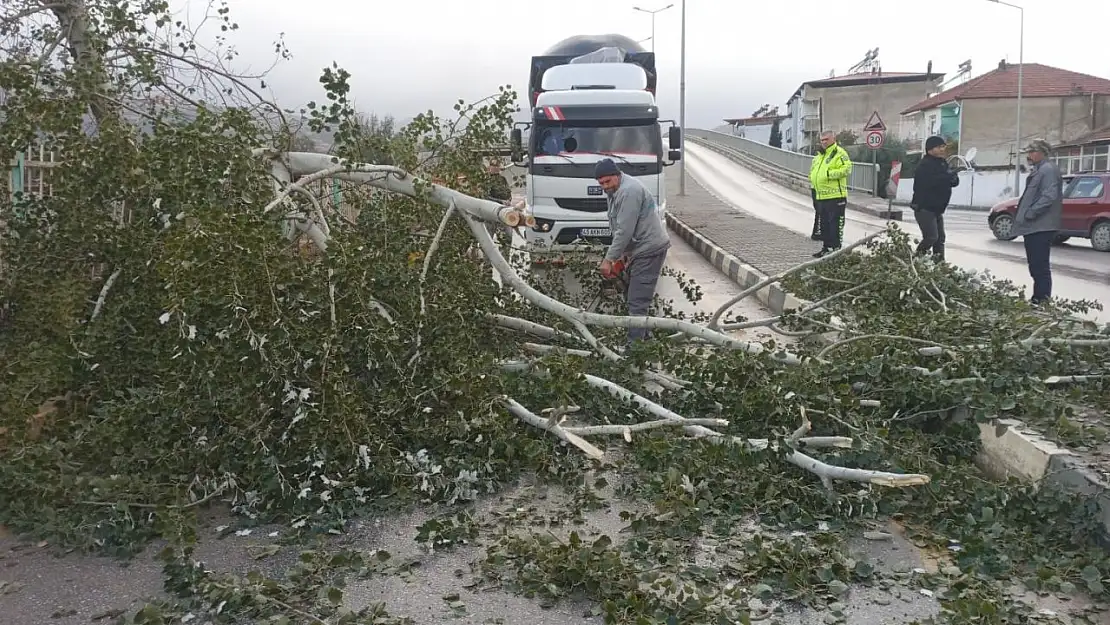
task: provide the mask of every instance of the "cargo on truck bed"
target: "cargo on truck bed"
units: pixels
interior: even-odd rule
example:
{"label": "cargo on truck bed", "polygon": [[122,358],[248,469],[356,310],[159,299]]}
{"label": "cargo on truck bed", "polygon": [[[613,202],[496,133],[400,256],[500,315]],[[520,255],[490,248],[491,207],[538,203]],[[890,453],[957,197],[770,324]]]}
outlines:
{"label": "cargo on truck bed", "polygon": [[[608,86],[607,88],[645,89],[655,95],[657,86],[657,78],[655,54],[643,50],[635,41],[620,35],[611,34],[594,36],[583,35],[569,38],[560,42],[546,51],[544,55],[532,57],[529,85],[529,106],[534,107],[539,94],[547,90],[560,88],[553,85],[549,88],[544,85],[544,78],[550,69],[569,64],[573,60],[593,54],[605,49],[619,49],[624,63],[637,65],[646,75],[646,83],[636,87],[624,86],[627,79],[623,80],[620,86]],[[599,62],[585,57],[579,63],[594,65],[591,69],[591,77],[595,71],[599,73],[610,72],[615,76],[623,78],[632,74],[631,71],[619,76],[620,70],[597,69],[597,65],[611,65],[607,57]],[[572,87],[561,87],[567,89]]]}

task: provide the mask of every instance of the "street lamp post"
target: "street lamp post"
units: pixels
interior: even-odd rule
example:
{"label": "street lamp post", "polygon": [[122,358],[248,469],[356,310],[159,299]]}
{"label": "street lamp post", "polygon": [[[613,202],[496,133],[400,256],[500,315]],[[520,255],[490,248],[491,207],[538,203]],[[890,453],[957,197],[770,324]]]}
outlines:
{"label": "street lamp post", "polygon": [[1000,0],[989,0],[989,1],[1017,9],[1019,13],[1019,48],[1017,98],[1017,114],[1016,127],[1015,156],[1014,185],[1013,189],[1014,197],[1020,197],[1020,186],[1022,127],[1023,81],[1023,66],[1024,14],[1023,7]]}
{"label": "street lamp post", "polygon": [[655,15],[674,6],[673,2],[664,7],[653,10],[649,10],[638,7],[633,7],[634,10],[646,13],[651,16],[651,37],[649,38],[652,42],[652,52],[654,52],[655,32]]}
{"label": "street lamp post", "polygon": [[678,195],[683,198],[686,194],[686,168],[685,147],[686,143],[685,128],[686,64],[686,1],[682,0],[681,5],[681,28],[680,61],[680,102],[679,125],[681,130],[683,158],[679,161],[680,178]]}

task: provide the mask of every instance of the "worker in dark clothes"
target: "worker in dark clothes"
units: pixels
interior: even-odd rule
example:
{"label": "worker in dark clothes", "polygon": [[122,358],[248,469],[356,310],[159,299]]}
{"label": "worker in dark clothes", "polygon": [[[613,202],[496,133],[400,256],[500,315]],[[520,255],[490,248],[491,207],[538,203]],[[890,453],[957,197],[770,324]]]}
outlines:
{"label": "worker in dark clothes", "polygon": [[946,234],[943,216],[951,199],[952,189],[959,185],[959,176],[949,169],[946,159],[947,149],[946,141],[938,136],[931,136],[926,140],[925,155],[915,171],[911,207],[922,234],[922,239],[916,250],[918,255],[925,255],[931,251],[936,261],[944,261]]}

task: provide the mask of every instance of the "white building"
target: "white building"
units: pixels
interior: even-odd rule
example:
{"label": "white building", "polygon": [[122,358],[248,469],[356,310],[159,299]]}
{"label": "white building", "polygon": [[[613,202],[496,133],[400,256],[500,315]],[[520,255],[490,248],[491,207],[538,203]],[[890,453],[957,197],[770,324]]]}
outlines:
{"label": "white building", "polygon": [[723,120],[728,124],[731,134],[770,146],[771,130],[778,121],[780,133],[783,133],[783,148],[788,149],[785,143],[785,133],[783,129],[789,116],[779,115],[769,115],[765,116]]}

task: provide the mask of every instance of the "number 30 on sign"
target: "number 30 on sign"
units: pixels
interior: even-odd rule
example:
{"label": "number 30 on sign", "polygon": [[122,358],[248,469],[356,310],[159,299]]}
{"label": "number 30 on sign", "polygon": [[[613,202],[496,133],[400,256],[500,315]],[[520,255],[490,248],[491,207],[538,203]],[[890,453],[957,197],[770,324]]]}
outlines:
{"label": "number 30 on sign", "polygon": [[870,131],[866,134],[865,141],[867,146],[871,149],[876,150],[881,148],[884,143],[884,133],[877,131]]}

